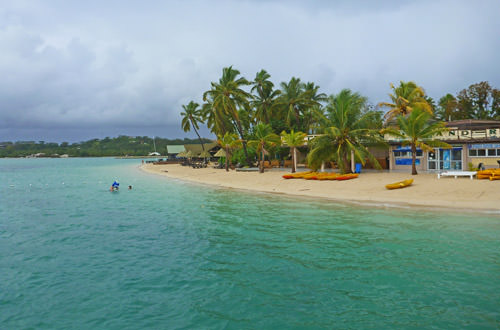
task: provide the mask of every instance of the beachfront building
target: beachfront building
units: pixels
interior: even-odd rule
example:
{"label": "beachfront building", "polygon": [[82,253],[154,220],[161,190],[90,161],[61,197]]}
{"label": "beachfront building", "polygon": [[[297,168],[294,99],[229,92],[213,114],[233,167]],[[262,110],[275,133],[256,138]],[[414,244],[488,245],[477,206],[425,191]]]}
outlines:
{"label": "beachfront building", "polygon": [[175,159],[175,158],[178,154],[182,152],[186,152],[184,145],[167,145],[166,148],[166,152],[169,159]]}
{"label": "beachfront building", "polygon": [[[186,152],[190,152],[194,156],[192,157],[197,157],[202,153],[203,149],[201,144],[186,144],[185,143],[184,148]],[[205,151],[209,152],[212,156],[220,149],[220,146],[214,141],[215,142],[204,143],[204,147]]]}
{"label": "beachfront building", "polygon": [[[439,136],[435,137],[451,145],[452,149],[435,148],[433,152],[427,152],[417,148],[416,154],[416,166],[418,171],[462,170],[468,171],[470,166],[476,168],[481,164],[486,168],[500,167],[500,121],[484,120],[459,120],[455,121],[445,122],[450,131]],[[412,153],[409,146],[403,146],[400,139],[386,135],[385,138],[390,145],[389,152],[389,165],[390,169],[401,169],[410,170],[412,162]]]}

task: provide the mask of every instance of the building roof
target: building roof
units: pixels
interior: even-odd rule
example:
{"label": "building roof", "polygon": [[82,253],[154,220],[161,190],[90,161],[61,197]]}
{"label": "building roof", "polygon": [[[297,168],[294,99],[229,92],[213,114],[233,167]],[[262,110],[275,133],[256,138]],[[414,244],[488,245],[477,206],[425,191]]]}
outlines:
{"label": "building roof", "polygon": [[460,120],[445,122],[446,126],[451,128],[466,129],[479,129],[496,128],[500,128],[500,121],[492,120],[478,120],[469,119],[465,120]]}
{"label": "building roof", "polygon": [[167,153],[170,154],[177,154],[185,151],[184,145],[167,145]]}
{"label": "building roof", "polygon": [[[195,155],[199,155],[203,150],[201,144],[187,144],[185,145],[184,146],[185,150],[189,152],[190,151]],[[216,142],[213,142],[209,143],[204,143],[205,150],[210,151],[215,148],[219,146],[218,145]]]}

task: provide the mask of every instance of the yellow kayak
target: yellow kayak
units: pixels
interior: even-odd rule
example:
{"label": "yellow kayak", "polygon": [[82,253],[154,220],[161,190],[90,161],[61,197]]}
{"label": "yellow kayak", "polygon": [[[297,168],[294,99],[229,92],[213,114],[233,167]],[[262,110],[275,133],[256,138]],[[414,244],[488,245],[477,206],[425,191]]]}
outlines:
{"label": "yellow kayak", "polygon": [[406,180],[390,184],[387,184],[385,187],[388,189],[397,189],[409,186],[413,183],[414,180],[413,179],[409,179],[407,180]]}

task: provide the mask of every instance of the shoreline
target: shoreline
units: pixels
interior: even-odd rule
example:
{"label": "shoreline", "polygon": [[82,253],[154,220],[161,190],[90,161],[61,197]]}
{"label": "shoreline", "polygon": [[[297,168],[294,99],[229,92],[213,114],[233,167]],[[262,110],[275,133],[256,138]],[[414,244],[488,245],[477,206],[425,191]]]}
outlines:
{"label": "shoreline", "polygon": [[[151,174],[194,183],[205,184],[215,187],[262,193],[271,193],[287,196],[304,197],[353,205],[368,206],[383,208],[422,209],[432,210],[440,212],[445,211],[475,213],[479,212],[486,215],[500,215],[500,184],[495,181],[460,178],[445,178],[437,179],[437,174],[423,173],[413,176],[409,173],[393,172],[372,172],[362,173],[358,179],[343,181],[323,181],[296,179],[286,180],[281,177],[284,173],[289,173],[291,169],[283,170],[269,170],[262,174],[255,172],[240,172],[209,168],[195,169],[175,164],[161,165],[144,164],[139,166],[140,170]],[[404,180],[410,178],[415,180],[413,185],[404,189],[386,190],[385,184]]]}

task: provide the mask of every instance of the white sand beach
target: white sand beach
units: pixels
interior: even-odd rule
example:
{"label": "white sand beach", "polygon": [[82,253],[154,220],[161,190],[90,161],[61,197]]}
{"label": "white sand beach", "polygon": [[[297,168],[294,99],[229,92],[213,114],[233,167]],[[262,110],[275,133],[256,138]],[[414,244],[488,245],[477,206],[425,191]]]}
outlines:
{"label": "white sand beach", "polygon": [[[488,212],[500,212],[500,181],[478,180],[471,180],[467,177],[460,177],[456,179],[449,177],[438,179],[436,174],[423,173],[413,176],[409,173],[393,172],[369,172],[363,173],[356,179],[344,181],[324,181],[297,179],[285,180],[282,175],[290,172],[290,169],[283,170],[273,169],[261,174],[257,172],[239,172],[232,170],[228,172],[222,169],[207,168],[195,169],[178,165],[161,165],[145,164],[140,167],[144,171],[162,176],[221,187],[254,191],[313,197],[349,202],[389,205],[410,205],[414,206]],[[414,181],[412,186],[401,189],[389,190],[385,189],[386,184],[404,180],[412,177]]]}

